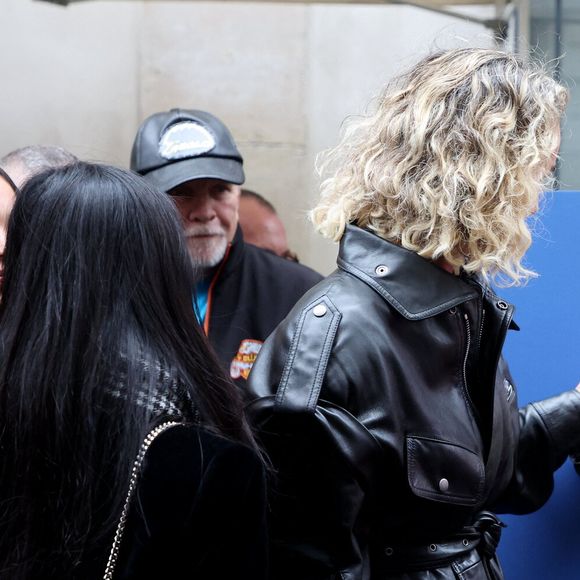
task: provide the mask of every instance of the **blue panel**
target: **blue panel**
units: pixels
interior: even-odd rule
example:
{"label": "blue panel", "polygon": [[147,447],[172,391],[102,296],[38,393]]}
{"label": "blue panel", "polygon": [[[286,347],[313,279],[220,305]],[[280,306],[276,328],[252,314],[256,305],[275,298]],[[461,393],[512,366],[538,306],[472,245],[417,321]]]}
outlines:
{"label": "blue panel", "polygon": [[[515,318],[522,332],[510,332],[506,343],[505,352],[518,388],[520,405],[549,396],[576,386],[580,379],[580,192],[557,192],[549,196],[533,245],[527,256],[526,263],[542,275],[523,288],[499,289],[498,293],[517,306]],[[551,499],[539,512],[526,516],[501,516],[509,527],[503,532],[500,555],[507,580],[578,580],[580,575],[580,479],[568,461],[556,475],[556,489]]]}

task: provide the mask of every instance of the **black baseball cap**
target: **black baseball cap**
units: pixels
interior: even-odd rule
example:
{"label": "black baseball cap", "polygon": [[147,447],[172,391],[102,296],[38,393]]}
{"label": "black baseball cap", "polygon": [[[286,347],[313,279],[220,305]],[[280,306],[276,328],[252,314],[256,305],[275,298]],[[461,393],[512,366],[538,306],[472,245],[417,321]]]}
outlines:
{"label": "black baseball cap", "polygon": [[131,157],[131,169],[140,174],[159,188],[166,192],[190,180],[205,178],[213,178],[240,185],[244,183],[243,160],[227,127],[216,117],[207,112],[195,110],[172,109],[167,112],[156,113],[145,120],[140,127],[134,142]]}

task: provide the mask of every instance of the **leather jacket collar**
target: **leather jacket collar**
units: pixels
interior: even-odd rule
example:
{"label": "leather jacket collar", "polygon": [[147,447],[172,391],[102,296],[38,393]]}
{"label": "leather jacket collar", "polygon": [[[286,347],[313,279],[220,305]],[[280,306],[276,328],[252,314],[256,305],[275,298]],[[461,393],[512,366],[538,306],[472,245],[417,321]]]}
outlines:
{"label": "leather jacket collar", "polygon": [[348,225],[342,238],[337,262],[339,267],[355,276],[373,288],[402,315],[409,320],[418,320],[432,317],[446,310],[472,299],[477,298],[480,294],[476,288],[466,282],[413,252],[383,239],[367,230],[362,229],[354,225]]}

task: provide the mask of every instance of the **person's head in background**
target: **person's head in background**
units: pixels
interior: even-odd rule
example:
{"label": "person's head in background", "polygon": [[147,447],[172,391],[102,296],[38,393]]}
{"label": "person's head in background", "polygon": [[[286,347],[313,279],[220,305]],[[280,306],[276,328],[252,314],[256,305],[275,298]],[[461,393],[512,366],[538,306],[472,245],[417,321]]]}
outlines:
{"label": "person's head in background", "polygon": [[0,167],[0,285],[2,281],[2,276],[1,267],[3,250],[5,245],[7,225],[11,210],[14,203],[15,196],[18,189],[16,185],[8,174]]}
{"label": "person's head in background", "polygon": [[245,241],[262,248],[269,250],[282,257],[289,258],[291,253],[288,247],[287,234],[283,223],[272,204],[260,194],[248,189],[242,189],[241,194],[239,212],[239,222],[242,229]]}
{"label": "person's head in background", "polygon": [[61,147],[53,146],[33,145],[17,149],[0,158],[0,266],[4,247],[8,218],[18,192],[30,178],[48,169],[65,166],[77,161],[76,156]]}
{"label": "person's head in background", "polygon": [[15,196],[18,190],[17,186],[11,177],[3,168],[0,160],[0,206],[2,209],[9,208],[13,205]]}
{"label": "person's head in background", "polygon": [[227,438],[252,444],[237,390],[224,376],[195,318],[191,301],[193,272],[177,213],[169,197],[130,172],[109,166],[78,162],[67,167],[47,171],[29,180],[18,194],[9,222],[5,259],[4,297],[0,305],[0,416],[1,420],[0,497],[3,517],[0,521],[0,536],[11,538],[0,554],[0,570],[10,570],[14,579],[45,577],[40,564],[51,562],[50,578],[71,578],[75,559],[81,560],[85,550],[106,538],[115,525],[125,497],[132,463],[145,434],[160,421],[197,422]]}
{"label": "person's head in background", "polygon": [[[21,189],[27,180],[36,175],[48,169],[66,166],[77,161],[77,157],[68,151],[61,147],[56,146],[30,145],[12,151],[0,158],[0,167],[9,178],[10,183],[2,184],[2,187],[9,185],[13,195],[17,189]],[[7,177],[3,176],[5,181]]]}

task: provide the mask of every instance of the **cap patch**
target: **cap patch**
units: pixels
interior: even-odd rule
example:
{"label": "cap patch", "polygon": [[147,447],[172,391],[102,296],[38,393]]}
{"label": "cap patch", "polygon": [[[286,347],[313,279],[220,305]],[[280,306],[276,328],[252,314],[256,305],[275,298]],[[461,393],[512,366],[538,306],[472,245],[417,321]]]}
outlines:
{"label": "cap patch", "polygon": [[216,142],[212,134],[204,127],[200,124],[192,121],[183,121],[174,124],[163,133],[159,142],[159,153],[164,159],[173,160],[194,157],[201,155],[210,151],[216,146]]}

